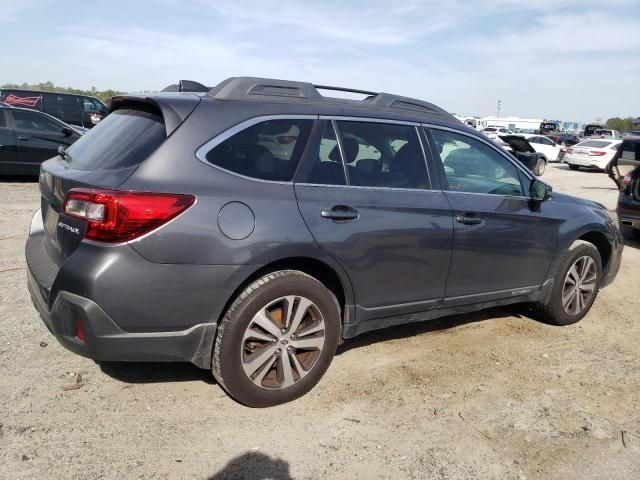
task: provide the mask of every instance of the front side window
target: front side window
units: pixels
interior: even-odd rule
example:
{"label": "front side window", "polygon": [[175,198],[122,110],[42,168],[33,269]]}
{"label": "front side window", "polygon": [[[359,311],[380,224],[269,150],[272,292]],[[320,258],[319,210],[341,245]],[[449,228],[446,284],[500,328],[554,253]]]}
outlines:
{"label": "front side window", "polygon": [[266,121],[253,125],[230,137],[209,151],[206,155],[206,160],[212,164],[238,174],[258,179],[274,181],[291,181],[298,165],[314,120],[298,119],[279,119]]}
{"label": "front side window", "polygon": [[4,111],[0,110],[0,128],[6,128],[7,126],[6,122],[5,117]]}
{"label": "front side window", "polygon": [[15,110],[12,112],[17,130],[18,129],[52,133],[62,133],[63,125],[44,115],[33,112]]}
{"label": "front side window", "polygon": [[522,196],[523,192],[517,167],[497,152],[482,142],[471,137],[444,130],[432,129],[432,134],[443,165],[448,184],[448,190],[462,192],[518,196]]}
{"label": "front side window", "polygon": [[337,125],[340,132],[350,185],[359,186],[421,189],[429,188],[429,180],[424,157],[416,130],[414,126],[370,122],[338,121]]}
{"label": "front side window", "polygon": [[87,97],[82,97],[84,111],[89,112],[101,113],[103,111],[103,107],[97,100]]}

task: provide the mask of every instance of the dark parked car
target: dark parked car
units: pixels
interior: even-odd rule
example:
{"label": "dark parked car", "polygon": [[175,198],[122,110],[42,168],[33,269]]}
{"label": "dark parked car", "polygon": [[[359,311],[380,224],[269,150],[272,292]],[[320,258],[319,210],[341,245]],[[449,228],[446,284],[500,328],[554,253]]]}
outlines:
{"label": "dark parked car", "polygon": [[108,112],[106,105],[97,98],[83,95],[41,91],[3,88],[0,92],[0,101],[13,106],[32,109],[46,113],[72,125],[89,129],[98,123]]}
{"label": "dark parked car", "polygon": [[539,176],[543,175],[547,165],[548,161],[544,154],[537,152],[528,141],[527,139],[519,135],[502,135],[498,137],[508,145],[508,151],[513,155],[531,171],[536,175]]}
{"label": "dark parked car", "polygon": [[47,114],[27,109],[0,105],[0,175],[38,175],[41,163],[57,155],[59,146],[67,147],[80,137],[81,133],[72,127]]}
{"label": "dark parked car", "polygon": [[434,104],[390,94],[356,91],[367,96],[360,101],[331,98],[319,93],[336,89],[307,83],[253,78],[232,78],[204,93],[163,93],[113,97],[110,115],[57,158],[43,163],[40,184],[42,207],[34,216],[26,246],[29,290],[46,325],[66,348],[99,361],[187,361],[211,370],[220,385],[237,400],[250,406],[268,406],[292,400],[309,391],[326,372],[340,342],[367,331],[518,302],[534,303],[547,321],[561,326],[579,321],[591,307],[599,289],[612,282],[619,268],[622,248],[621,234],[602,205],[554,192],[505,151]]}
{"label": "dark parked car", "polygon": [[620,229],[626,238],[640,240],[640,136],[625,138],[606,170],[619,188],[619,194],[616,212],[618,216]]}
{"label": "dark parked car", "polygon": [[580,142],[580,138],[576,135],[568,133],[561,133],[557,134],[552,134],[547,136],[558,145],[565,147],[574,145]]}
{"label": "dark parked car", "polygon": [[559,131],[559,127],[557,123],[555,122],[547,121],[543,121],[540,125],[537,133],[541,135],[548,135],[557,133]]}
{"label": "dark parked car", "polygon": [[584,129],[583,134],[584,138],[587,138],[593,136],[597,130],[605,129],[604,125],[598,124],[587,124]]}

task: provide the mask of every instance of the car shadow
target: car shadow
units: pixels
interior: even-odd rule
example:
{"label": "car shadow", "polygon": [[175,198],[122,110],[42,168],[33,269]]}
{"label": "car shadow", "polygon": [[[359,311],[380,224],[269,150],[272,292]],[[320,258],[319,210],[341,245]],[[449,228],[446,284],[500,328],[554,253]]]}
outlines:
{"label": "car shadow", "polygon": [[527,318],[541,321],[530,307],[524,304],[517,304],[499,307],[495,307],[480,311],[449,316],[436,319],[394,326],[379,330],[368,332],[347,340],[338,347],[337,355],[344,353],[355,348],[361,348],[372,344],[415,336],[427,333],[436,333],[467,324],[508,317]]}
{"label": "car shadow", "polygon": [[185,362],[100,362],[99,366],[102,372],[113,378],[126,383],[133,384],[197,381],[202,381],[209,384],[216,384],[215,380],[209,369],[201,369],[192,364]]}
{"label": "car shadow", "polygon": [[229,461],[221,470],[208,477],[209,480],[292,480],[289,463],[279,458],[272,458],[260,452],[247,452]]}
{"label": "car shadow", "polygon": [[37,183],[39,180],[39,176],[37,175],[22,176],[22,175],[18,176],[0,175],[0,183]]}
{"label": "car shadow", "polygon": [[[526,304],[516,304],[500,307],[495,307],[480,311],[449,316],[431,320],[399,325],[364,333],[348,340],[337,348],[336,356],[356,348],[360,348],[377,343],[405,338],[427,333],[436,333],[467,324],[509,317],[526,318],[543,322],[532,308]],[[130,384],[142,384],[174,382],[201,381],[211,385],[217,384],[209,369],[202,369],[186,362],[99,362],[99,367],[103,373],[119,381]]]}

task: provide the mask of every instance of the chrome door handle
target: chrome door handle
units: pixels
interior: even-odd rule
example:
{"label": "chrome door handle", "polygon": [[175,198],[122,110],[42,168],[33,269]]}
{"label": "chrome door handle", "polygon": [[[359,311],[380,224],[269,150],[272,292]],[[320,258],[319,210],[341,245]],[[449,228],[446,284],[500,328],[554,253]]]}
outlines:
{"label": "chrome door handle", "polygon": [[324,218],[330,219],[338,221],[346,221],[353,220],[357,219],[359,215],[357,211],[351,207],[342,205],[337,205],[328,210],[322,210],[320,215]]}

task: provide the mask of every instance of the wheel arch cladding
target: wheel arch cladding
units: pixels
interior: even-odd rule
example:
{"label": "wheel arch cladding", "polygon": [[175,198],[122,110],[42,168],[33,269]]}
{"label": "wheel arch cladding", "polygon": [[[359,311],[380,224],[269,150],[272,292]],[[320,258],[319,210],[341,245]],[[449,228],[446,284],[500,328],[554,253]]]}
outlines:
{"label": "wheel arch cladding", "polygon": [[243,281],[235,290],[228,300],[221,312],[217,323],[219,323],[239,294],[249,285],[256,280],[267,274],[282,270],[297,270],[307,274],[315,278],[328,288],[337,298],[341,311],[341,322],[344,323],[345,308],[346,302],[352,302],[350,287],[345,285],[346,279],[343,280],[333,267],[322,261],[311,257],[292,257],[278,260],[263,266],[254,272]]}
{"label": "wheel arch cladding", "polygon": [[597,248],[600,254],[602,261],[602,270],[605,271],[605,269],[608,265],[611,255],[611,246],[608,240],[604,234],[600,232],[596,231],[590,231],[581,236],[576,240],[583,240],[592,244]]}

